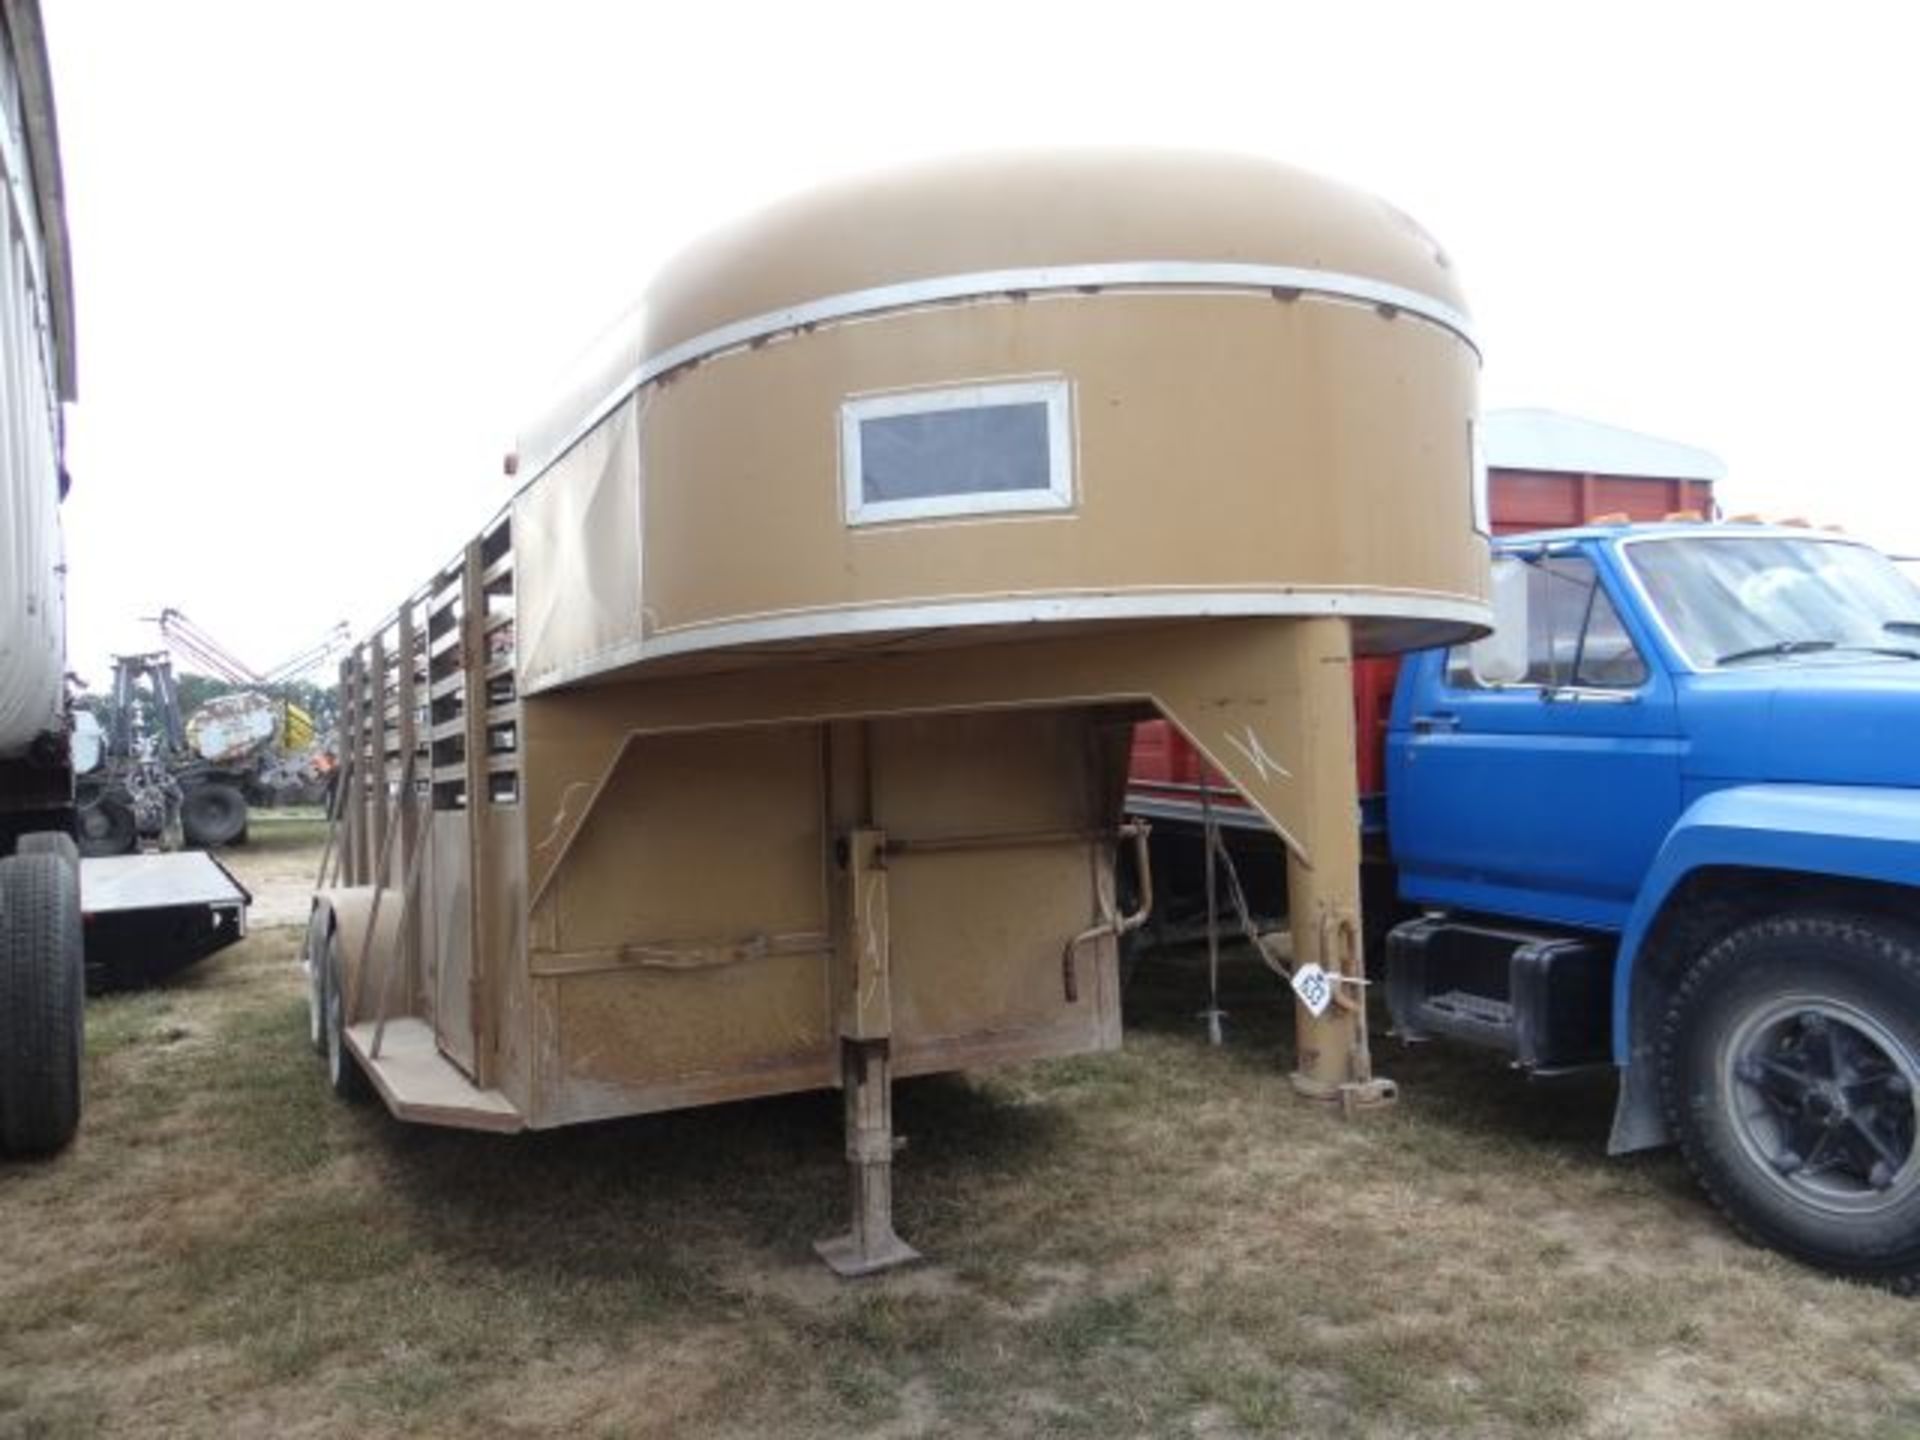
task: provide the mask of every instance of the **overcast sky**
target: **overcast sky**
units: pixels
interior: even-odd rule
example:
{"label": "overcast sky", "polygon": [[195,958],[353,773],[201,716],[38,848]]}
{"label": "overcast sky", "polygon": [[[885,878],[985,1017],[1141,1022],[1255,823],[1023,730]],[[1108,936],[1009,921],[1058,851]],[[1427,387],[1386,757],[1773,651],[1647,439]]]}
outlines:
{"label": "overcast sky", "polygon": [[138,617],[175,605],[259,667],[302,649],[338,617],[369,624],[453,552],[510,492],[499,459],[569,361],[641,288],[662,260],[716,222],[830,175],[956,150],[1068,143],[1197,145],[1269,154],[1374,190],[1419,217],[1456,258],[1484,348],[1483,405],[1545,405],[1706,447],[1730,464],[1723,503],[1840,523],[1894,550],[1920,551],[1920,472],[1911,443],[1920,340],[1917,26],[1902,6],[1525,5],[887,4],[340,3],[46,0],[75,256],[80,401],[73,411],[68,521],[74,665],[103,684],[106,654],[156,643]]}

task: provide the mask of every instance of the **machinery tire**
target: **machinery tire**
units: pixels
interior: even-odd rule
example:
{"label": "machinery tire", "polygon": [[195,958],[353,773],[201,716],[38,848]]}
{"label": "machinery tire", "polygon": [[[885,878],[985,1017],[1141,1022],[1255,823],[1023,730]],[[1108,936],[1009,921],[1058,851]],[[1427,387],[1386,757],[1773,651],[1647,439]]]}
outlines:
{"label": "machinery tire", "polygon": [[316,1054],[324,1059],[328,1054],[326,978],[327,974],[327,948],[331,932],[331,915],[324,906],[316,904],[311,917],[303,950],[303,962],[307,971],[309,1022],[309,1040]]}
{"label": "machinery tire", "polygon": [[343,980],[344,964],[337,932],[329,930],[324,951],[324,1001],[326,1020],[325,1049],[329,1087],[338,1098],[349,1103],[361,1103],[370,1098],[371,1087],[352,1051],[348,1048],[345,1037],[346,1022]]}
{"label": "machinery tire", "polygon": [[234,844],[246,832],[248,815],[246,800],[238,788],[220,781],[207,781],[184,788],[179,807],[181,828],[184,840],[189,846],[208,849]]}
{"label": "machinery tire", "polygon": [[78,870],[80,853],[73,836],[59,831],[39,831],[22,836],[17,842],[15,853],[19,855],[35,855],[52,854],[61,858],[64,862]]}
{"label": "machinery tire", "polygon": [[1814,1265],[1911,1295],[1920,1285],[1920,936],[1896,924],[1862,917],[1809,913],[1756,921],[1721,940],[1696,961],[1671,1000],[1660,1037],[1660,1079],[1667,1119],[1696,1178],[1744,1234]]}
{"label": "machinery tire", "polygon": [[101,857],[129,853],[138,845],[138,824],[132,809],[123,802],[108,794],[80,803],[77,820],[79,852],[84,856]]}
{"label": "machinery tire", "polygon": [[65,1147],[76,1131],[81,1113],[84,1042],[84,959],[77,865],[52,852],[0,859],[0,1149],[18,1155],[48,1155]]}

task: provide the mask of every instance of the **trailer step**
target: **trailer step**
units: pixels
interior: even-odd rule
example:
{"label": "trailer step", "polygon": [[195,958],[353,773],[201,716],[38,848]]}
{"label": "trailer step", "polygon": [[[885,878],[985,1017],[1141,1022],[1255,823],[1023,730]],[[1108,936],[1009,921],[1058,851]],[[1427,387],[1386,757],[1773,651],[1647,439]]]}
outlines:
{"label": "trailer step", "polygon": [[1505,1001],[1456,989],[1447,992],[1429,995],[1425,1003],[1431,1010],[1460,1018],[1466,1021],[1486,1026],[1511,1027],[1513,1023],[1513,1006]]}
{"label": "trailer step", "polygon": [[432,1026],[418,1017],[389,1019],[381,1038],[379,1058],[371,1058],[376,1025],[371,1020],[348,1027],[347,1044],[393,1114],[398,1118],[461,1128],[506,1132],[522,1130],[526,1122],[516,1106],[497,1090],[482,1090],[440,1052]]}
{"label": "trailer step", "polygon": [[1614,943],[1605,936],[1527,930],[1505,923],[1438,915],[1405,922],[1389,935],[1387,993],[1396,1030],[1410,1041],[1438,1035],[1507,1052],[1525,1069],[1545,1073],[1602,1063],[1609,1058],[1610,1014]]}

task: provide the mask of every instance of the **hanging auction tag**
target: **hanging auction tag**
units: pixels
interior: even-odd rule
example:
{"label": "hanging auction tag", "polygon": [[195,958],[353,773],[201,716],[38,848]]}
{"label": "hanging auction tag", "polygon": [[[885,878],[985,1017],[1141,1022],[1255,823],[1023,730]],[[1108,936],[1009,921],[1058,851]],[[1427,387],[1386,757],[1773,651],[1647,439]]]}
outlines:
{"label": "hanging auction tag", "polygon": [[1309,963],[1294,969],[1290,984],[1300,1000],[1316,1018],[1323,1014],[1332,1001],[1332,981],[1322,967],[1315,963]]}

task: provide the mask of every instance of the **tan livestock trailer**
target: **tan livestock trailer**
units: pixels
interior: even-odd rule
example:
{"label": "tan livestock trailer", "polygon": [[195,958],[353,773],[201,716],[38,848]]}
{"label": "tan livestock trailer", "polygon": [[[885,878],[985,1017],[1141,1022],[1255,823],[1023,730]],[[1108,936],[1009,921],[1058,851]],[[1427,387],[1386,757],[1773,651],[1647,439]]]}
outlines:
{"label": "tan livestock trailer", "polygon": [[851,1232],[819,1249],[844,1274],[911,1257],[890,1224],[890,1079],[1118,1046],[1117,936],[1142,918],[1115,900],[1131,725],[1161,714],[1234,781],[1288,847],[1294,964],[1323,971],[1330,1004],[1299,1007],[1298,1091],[1355,1105],[1391,1094],[1370,1070],[1360,975],[1352,657],[1447,642],[1485,627],[1486,518],[1474,433],[1478,361],[1448,258],[1417,224],[1383,202],[1266,161],[1210,155],[1094,152],[962,160],[848,183],[785,203],[675,261],[511,461],[525,482],[507,509],[355,651],[343,669],[343,804],[311,931],[315,1037],[341,1090],[369,1080],[400,1118],[495,1130],[545,1127],[810,1088],[843,1087],[854,1200]]}

